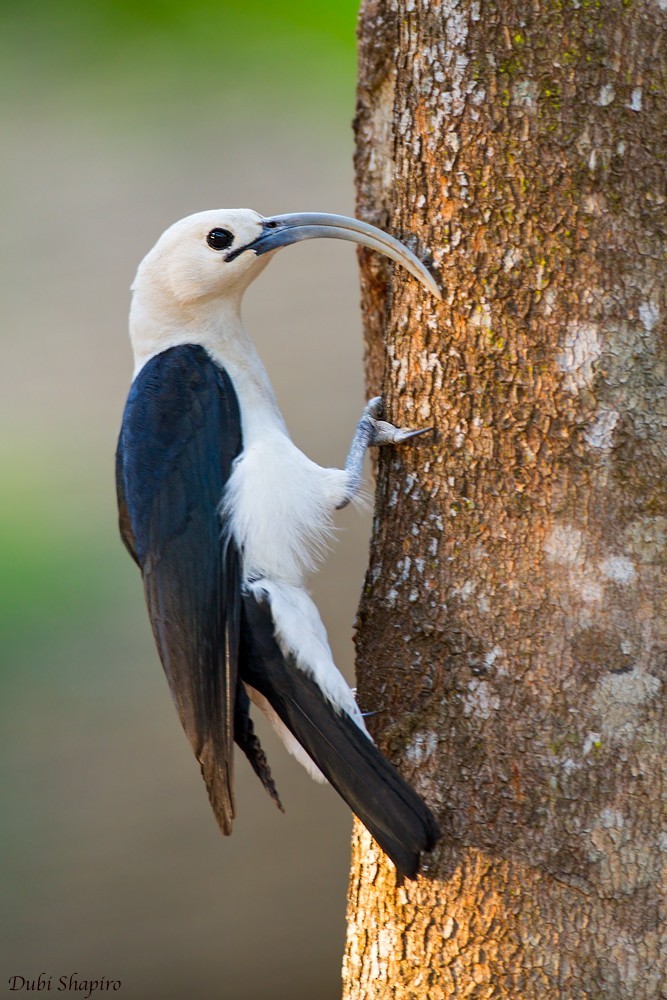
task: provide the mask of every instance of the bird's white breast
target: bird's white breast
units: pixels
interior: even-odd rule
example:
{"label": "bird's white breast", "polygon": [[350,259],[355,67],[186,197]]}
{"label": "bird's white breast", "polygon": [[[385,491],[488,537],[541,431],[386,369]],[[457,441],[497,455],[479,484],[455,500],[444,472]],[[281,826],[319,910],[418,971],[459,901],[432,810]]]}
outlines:
{"label": "bird's white breast", "polygon": [[305,456],[292,442],[286,434],[276,429],[269,429],[265,434],[254,434],[237,461],[225,494],[223,509],[230,522],[233,535],[243,554],[244,574],[246,579],[261,577],[300,585],[305,574],[314,568],[326,549],[332,529],[332,512],[344,492],[347,476],[343,470],[322,468]]}
{"label": "bird's white breast", "polygon": [[223,514],[242,553],[244,578],[249,579],[263,577],[299,585],[325,552],[332,530],[332,513],[344,495],[348,476],[344,470],[323,468],[304,455],[291,440],[264,367],[252,344],[238,328],[234,339],[205,345],[213,357],[229,373],[239,401],[244,446],[226,489],[222,507]]}
{"label": "bird's white breast", "polygon": [[199,343],[231,377],[239,403],[244,447],[222,498],[221,510],[243,555],[244,578],[248,579],[260,577],[300,585],[306,573],[312,570],[325,550],[332,531],[332,513],[345,494],[348,476],[344,470],[323,468],[310,460],[291,441],[265,369],[237,314],[231,311],[224,319],[184,330],[175,323],[169,334],[155,322],[144,323],[141,310],[135,309],[132,337],[135,354],[135,376],[150,357],[167,347],[182,343]]}

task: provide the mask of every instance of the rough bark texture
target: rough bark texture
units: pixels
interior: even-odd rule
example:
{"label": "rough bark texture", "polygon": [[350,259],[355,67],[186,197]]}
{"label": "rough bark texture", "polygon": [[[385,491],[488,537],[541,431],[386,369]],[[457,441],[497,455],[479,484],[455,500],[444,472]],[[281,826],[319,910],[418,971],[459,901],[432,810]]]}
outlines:
{"label": "rough bark texture", "polygon": [[356,130],[359,215],[399,236],[432,263],[446,293],[439,305],[407,275],[362,253],[369,395],[382,389],[391,421],[436,427],[429,441],[380,455],[375,529],[358,631],[358,686],[377,740],[440,813],[446,834],[423,879],[397,887],[394,870],[361,828],[355,828],[344,977],[347,1000],[424,997],[598,998],[657,999],[665,988],[660,907],[665,743],[664,684],[667,594],[664,569],[665,503],[665,182],[665,0],[366,0],[360,19],[361,66]]}

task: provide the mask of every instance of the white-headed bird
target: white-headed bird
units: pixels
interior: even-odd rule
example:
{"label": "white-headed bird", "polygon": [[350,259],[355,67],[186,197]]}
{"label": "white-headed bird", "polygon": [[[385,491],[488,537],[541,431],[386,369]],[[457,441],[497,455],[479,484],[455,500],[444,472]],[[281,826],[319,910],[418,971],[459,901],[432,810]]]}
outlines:
{"label": "white-headed bird", "polygon": [[400,242],[368,224],[339,216],[309,213],[265,218],[250,210],[213,210],[192,215],[169,227],[140,265],[133,286],[129,328],[135,360],[134,378],[124,412],[117,453],[117,487],[121,535],[140,569],[154,637],[180,718],[201,768],[213,809],[223,833],[230,834],[234,817],[233,744],[238,744],[276,804],[281,803],[249,715],[250,700],[265,712],[287,747],[315,778],[329,780],[405,877],[416,877],[422,852],[432,849],[439,835],[432,812],[371,741],[354,695],[335,665],[320,616],[305,588],[305,575],[314,568],[330,532],[333,511],[346,505],[360,489],[363,455],[367,446],[400,443],[419,433],[382,421],[380,399],[369,402],[358,424],[344,469],[323,468],[310,460],[292,443],[264,368],[241,322],[240,309],[243,293],[277,249],[304,239],[327,237],[358,242],[398,261],[439,298],[439,288],[423,264]]}

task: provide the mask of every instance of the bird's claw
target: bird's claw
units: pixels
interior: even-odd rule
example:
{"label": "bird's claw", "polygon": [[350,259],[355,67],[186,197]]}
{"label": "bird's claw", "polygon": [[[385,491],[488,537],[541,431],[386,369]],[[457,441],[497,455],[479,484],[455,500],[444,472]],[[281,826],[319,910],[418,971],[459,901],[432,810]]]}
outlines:
{"label": "bird's claw", "polygon": [[415,437],[431,431],[434,428],[417,429],[403,428],[397,427],[389,422],[378,420],[373,421],[375,433],[371,444],[378,446],[389,444],[401,444]]}
{"label": "bird's claw", "polygon": [[382,396],[376,396],[368,401],[364,411],[365,414],[372,419],[379,419],[382,413]]}
{"label": "bird's claw", "polygon": [[420,429],[398,427],[385,420],[379,419],[382,412],[382,398],[378,396],[370,400],[365,409],[365,414],[373,426],[373,436],[370,442],[371,445],[380,446],[388,444],[398,444],[403,443],[415,437],[433,431],[432,427]]}

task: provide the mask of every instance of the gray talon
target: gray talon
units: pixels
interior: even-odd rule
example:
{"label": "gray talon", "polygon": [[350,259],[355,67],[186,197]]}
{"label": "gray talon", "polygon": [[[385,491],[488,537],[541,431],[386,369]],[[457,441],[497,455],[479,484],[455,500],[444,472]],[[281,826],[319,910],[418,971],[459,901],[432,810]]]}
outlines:
{"label": "gray talon", "polygon": [[379,446],[387,444],[400,444],[412,438],[433,430],[433,427],[415,430],[410,428],[399,428],[387,421],[380,419],[383,410],[382,397],[378,396],[368,401],[364,411],[364,415],[372,426],[372,432],[369,436],[368,446]]}
{"label": "gray talon", "polygon": [[370,443],[371,445],[380,446],[388,444],[401,444],[415,437],[431,431],[433,428],[416,429],[398,427],[386,421],[378,420],[373,420],[375,433]]}
{"label": "gray talon", "polygon": [[405,428],[398,429],[398,435],[396,438],[396,443],[401,443],[413,438],[433,431],[434,427],[425,428],[412,430]]}
{"label": "gray talon", "polygon": [[358,422],[344,469],[348,474],[348,485],[336,509],[344,508],[358,492],[361,486],[363,460],[366,449],[370,446],[380,446],[390,444],[400,444],[434,429],[432,427],[420,429],[402,428],[380,419],[382,412],[382,398],[378,396],[369,400],[364,409],[362,418]]}
{"label": "gray talon", "polygon": [[369,400],[365,408],[365,414],[373,419],[377,419],[381,416],[382,410],[382,398],[380,395]]}

